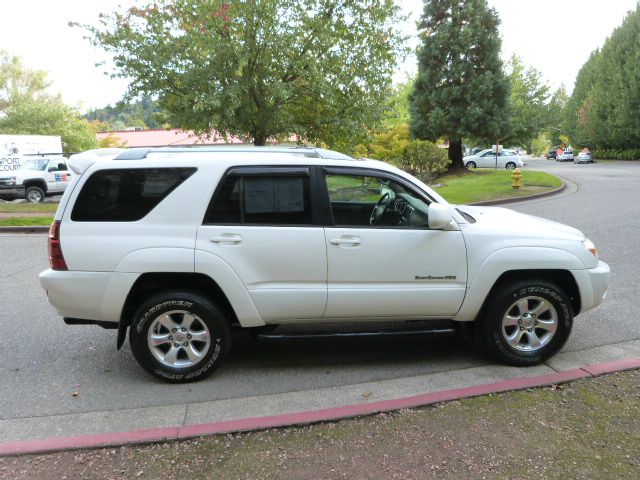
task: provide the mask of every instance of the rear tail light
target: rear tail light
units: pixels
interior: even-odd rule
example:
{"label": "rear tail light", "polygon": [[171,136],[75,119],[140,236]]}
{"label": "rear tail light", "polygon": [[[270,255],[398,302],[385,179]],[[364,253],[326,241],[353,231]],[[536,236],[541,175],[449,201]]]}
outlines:
{"label": "rear tail light", "polygon": [[52,223],[49,230],[48,243],[49,260],[50,266],[53,270],[68,270],[61,248],[60,237],[60,222],[59,220]]}

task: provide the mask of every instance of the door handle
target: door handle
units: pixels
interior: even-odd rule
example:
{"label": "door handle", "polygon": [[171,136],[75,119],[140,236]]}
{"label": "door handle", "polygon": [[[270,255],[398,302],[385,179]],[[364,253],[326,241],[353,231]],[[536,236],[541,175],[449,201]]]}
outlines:
{"label": "door handle", "polygon": [[333,245],[347,245],[356,246],[361,244],[361,242],[360,238],[356,237],[351,237],[347,238],[343,237],[341,238],[333,239],[329,240],[329,243]]}
{"label": "door handle", "polygon": [[243,238],[239,235],[229,234],[223,234],[223,235],[210,238],[210,242],[215,243],[225,243],[234,244],[241,243],[242,239]]}

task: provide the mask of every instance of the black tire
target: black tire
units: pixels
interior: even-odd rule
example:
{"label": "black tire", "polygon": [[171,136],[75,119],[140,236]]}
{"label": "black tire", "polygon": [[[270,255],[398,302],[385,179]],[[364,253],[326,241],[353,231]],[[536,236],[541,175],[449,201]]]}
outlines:
{"label": "black tire", "polygon": [[[168,291],[153,295],[138,308],[130,328],[129,338],[132,351],[139,364],[152,375],[172,383],[182,383],[202,380],[213,372],[225,358],[231,346],[231,330],[226,317],[220,308],[204,297],[190,292]],[[168,339],[152,348],[149,343],[151,333],[158,338],[167,335]],[[174,367],[168,359],[169,351],[173,351],[175,355]],[[192,362],[192,354],[201,353],[202,357]],[[166,326],[167,322],[175,324],[176,328],[172,331]],[[206,338],[208,333],[208,341],[192,339],[197,333],[200,338]],[[184,332],[179,332],[181,324],[186,326]],[[164,361],[158,358],[164,354]],[[161,317],[164,324],[160,323]]]}
{"label": "black tire", "polygon": [[475,169],[476,167],[476,163],[472,161],[470,161],[465,165],[467,169]]}
{"label": "black tire", "polygon": [[516,168],[516,164],[513,162],[508,162],[505,166],[506,169],[508,170],[512,170]]}
{"label": "black tire", "polygon": [[[479,333],[480,339],[486,350],[503,363],[515,366],[527,366],[539,364],[556,353],[565,343],[571,331],[573,322],[573,312],[569,298],[563,290],[553,283],[543,280],[519,282],[496,289],[481,322]],[[514,321],[522,311],[517,302],[526,300],[529,316],[521,315],[519,320],[515,325],[504,326]],[[556,320],[554,333],[548,331],[554,323],[554,316]],[[537,308],[541,309],[540,313],[531,315]],[[535,346],[535,338],[540,342],[540,346]]]}
{"label": "black tire", "polygon": [[26,188],[25,196],[27,200],[31,203],[42,203],[45,198],[45,193],[41,187],[35,186],[31,186]]}

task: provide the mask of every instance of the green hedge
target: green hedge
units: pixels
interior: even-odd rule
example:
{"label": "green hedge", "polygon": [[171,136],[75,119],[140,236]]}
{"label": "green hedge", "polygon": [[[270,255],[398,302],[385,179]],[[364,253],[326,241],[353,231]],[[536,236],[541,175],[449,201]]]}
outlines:
{"label": "green hedge", "polygon": [[617,150],[613,149],[608,150],[604,149],[597,149],[592,152],[594,159],[604,159],[627,160],[633,160],[640,159],[640,149]]}

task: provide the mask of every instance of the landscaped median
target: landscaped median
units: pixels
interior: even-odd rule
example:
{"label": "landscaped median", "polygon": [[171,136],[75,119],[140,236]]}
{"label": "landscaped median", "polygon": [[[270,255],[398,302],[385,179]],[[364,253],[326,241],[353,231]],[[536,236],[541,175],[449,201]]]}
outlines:
{"label": "landscaped median", "polygon": [[513,171],[487,169],[489,170],[476,170],[464,171],[440,177],[434,186],[436,191],[448,201],[453,204],[466,204],[518,198],[554,191],[562,187],[563,182],[560,178],[545,172],[526,170],[521,171],[522,175],[521,179],[522,187],[517,189],[512,187],[512,179]]}
{"label": "landscaped median", "polygon": [[58,203],[45,203],[41,204],[25,203],[0,203],[0,227],[17,227],[48,226],[52,223],[54,214],[58,206]]}

